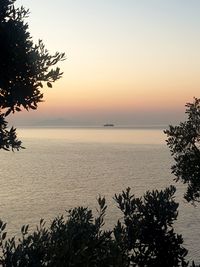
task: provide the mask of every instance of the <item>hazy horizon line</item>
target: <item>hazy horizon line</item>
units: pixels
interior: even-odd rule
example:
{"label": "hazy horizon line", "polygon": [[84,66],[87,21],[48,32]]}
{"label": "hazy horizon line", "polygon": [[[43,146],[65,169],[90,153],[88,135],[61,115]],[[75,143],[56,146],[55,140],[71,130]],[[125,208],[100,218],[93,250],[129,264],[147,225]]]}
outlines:
{"label": "hazy horizon line", "polygon": [[154,124],[142,125],[136,124],[138,125],[121,125],[117,124],[111,127],[102,125],[87,125],[89,124],[81,125],[44,125],[28,124],[30,125],[25,124],[23,125],[18,125],[17,128],[38,128],[67,128],[82,128],[101,129],[122,129],[159,129],[163,130],[167,128],[168,126],[169,125]]}

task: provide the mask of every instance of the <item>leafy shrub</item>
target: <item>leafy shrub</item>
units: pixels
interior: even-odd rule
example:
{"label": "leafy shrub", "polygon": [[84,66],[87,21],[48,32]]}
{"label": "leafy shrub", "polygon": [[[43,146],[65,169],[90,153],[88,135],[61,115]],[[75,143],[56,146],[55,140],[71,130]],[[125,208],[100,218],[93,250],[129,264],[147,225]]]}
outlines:
{"label": "leafy shrub", "polygon": [[[183,246],[183,241],[182,236],[175,233],[173,227],[173,222],[177,219],[178,211],[178,205],[174,200],[175,187],[171,186],[162,191],[157,191],[147,192],[143,197],[139,198],[134,197],[130,192],[130,188],[118,195],[115,195],[115,199],[119,208],[123,214],[123,221],[119,220],[113,230],[107,231],[102,228],[104,224],[104,219],[107,206],[104,198],[99,197],[98,202],[99,207],[97,217],[93,216],[92,210],[82,207],[78,207],[68,211],[66,219],[64,216],[56,217],[51,223],[49,227],[45,227],[45,223],[42,219],[39,225],[33,233],[29,233],[28,226],[22,226],[21,231],[22,237],[16,241],[15,237],[7,239],[5,230],[6,226],[1,220],[0,225],[0,241],[1,255],[0,264],[4,267],[40,267],[44,266],[53,267],[69,266],[96,267],[124,267],[135,266],[142,267],[146,266],[151,267],[176,267],[180,266],[185,267],[190,265],[185,259],[187,251]],[[193,263],[193,267],[197,266]]]}
{"label": "leafy shrub", "polygon": [[123,223],[118,221],[118,223],[114,230],[115,238],[122,248],[123,252],[125,250],[131,266],[149,266],[156,267],[163,266],[161,267],[178,266],[187,266],[187,262],[185,261],[185,257],[187,254],[187,250],[182,246],[183,242],[182,236],[175,233],[173,227],[173,221],[177,219],[178,211],[177,212],[178,205],[174,200],[175,187],[171,186],[163,191],[156,190],[151,192],[147,191],[145,195],[141,198],[136,198],[130,194],[130,187],[119,195],[115,195],[115,199],[124,216]]}

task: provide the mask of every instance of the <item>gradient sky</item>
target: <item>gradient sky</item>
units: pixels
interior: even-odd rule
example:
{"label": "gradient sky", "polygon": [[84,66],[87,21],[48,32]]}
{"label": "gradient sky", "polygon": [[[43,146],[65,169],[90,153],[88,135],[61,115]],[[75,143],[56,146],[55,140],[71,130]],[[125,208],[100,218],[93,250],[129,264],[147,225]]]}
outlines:
{"label": "gradient sky", "polygon": [[66,53],[67,60],[59,65],[64,72],[64,76],[59,82],[55,83],[52,89],[44,89],[45,102],[41,103],[37,111],[31,112],[24,112],[14,116],[15,122],[23,123],[48,122],[66,123],[70,125],[101,125],[107,122],[112,122],[119,125],[167,124],[177,122],[184,118],[184,106],[186,102],[191,102],[194,96],[199,97],[200,89],[200,0],[194,0],[56,0],[17,0],[16,4],[29,8],[31,13],[28,21],[31,34],[35,40],[42,39],[51,53],[58,51]]}

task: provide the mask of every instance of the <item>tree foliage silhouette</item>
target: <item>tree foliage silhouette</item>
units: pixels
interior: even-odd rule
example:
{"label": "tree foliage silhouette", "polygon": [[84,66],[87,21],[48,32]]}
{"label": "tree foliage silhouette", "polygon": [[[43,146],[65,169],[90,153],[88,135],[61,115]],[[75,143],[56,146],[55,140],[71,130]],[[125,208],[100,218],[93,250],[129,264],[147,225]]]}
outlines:
{"label": "tree foliage silhouette", "polygon": [[38,103],[42,101],[43,97],[41,90],[45,82],[48,87],[52,87],[52,83],[59,79],[62,75],[62,73],[58,67],[52,68],[55,65],[60,61],[64,59],[64,53],[57,52],[51,56],[41,40],[38,41],[38,44],[34,44],[31,36],[28,30],[28,25],[25,21],[29,14],[29,11],[23,7],[19,8],[14,7],[15,0],[1,0],[0,3],[0,80],[0,148],[8,150],[11,148],[12,150],[21,148],[21,142],[17,140],[15,128],[8,130],[6,118],[11,112],[18,112],[24,109],[28,110],[37,108]]}
{"label": "tree foliage silhouette", "polygon": [[134,197],[134,195],[130,194],[130,188],[118,195],[115,195],[115,199],[124,216],[123,222],[118,221],[118,223],[114,230],[115,236],[120,248],[128,258],[129,266],[147,266],[151,267],[188,266],[188,262],[184,259],[187,254],[187,250],[182,246],[183,242],[182,236],[175,233],[173,227],[173,222],[177,219],[178,213],[178,204],[174,200],[175,187],[171,186],[170,187],[160,191],[157,190],[147,191],[143,197],[139,198]]}
{"label": "tree foliage silhouette", "polygon": [[185,122],[181,122],[178,126],[169,126],[169,129],[165,130],[168,138],[167,141],[167,145],[169,146],[172,156],[174,157],[175,163],[172,167],[172,173],[176,176],[175,180],[177,181],[181,180],[185,184],[187,184],[187,190],[184,196],[187,201],[192,203],[196,202],[200,202],[200,99],[194,98],[194,103],[186,103],[186,109],[187,119]]}
{"label": "tree foliage silhouette", "polygon": [[[187,254],[187,250],[183,247],[183,240],[181,235],[176,234],[173,228],[173,223],[176,219],[178,214],[178,205],[174,199],[175,188],[172,186],[161,191],[148,191],[142,198],[137,198],[131,194],[129,188],[125,191],[118,195],[115,195],[115,199],[123,215],[116,225],[113,230],[107,231],[103,229],[105,215],[107,208],[105,198],[99,197],[98,200],[99,208],[95,218],[90,208],[80,207],[68,211],[67,220],[62,216],[55,218],[52,222],[49,227],[45,227],[45,223],[42,219],[36,231],[30,233],[27,226],[22,226],[21,231],[22,236],[17,242],[15,237],[7,238],[6,229],[6,224],[0,221],[0,264],[4,267],[40,267],[44,266],[51,267],[69,266],[80,267],[185,267],[189,266],[189,262],[185,258]],[[192,267],[198,266],[193,262]]]}

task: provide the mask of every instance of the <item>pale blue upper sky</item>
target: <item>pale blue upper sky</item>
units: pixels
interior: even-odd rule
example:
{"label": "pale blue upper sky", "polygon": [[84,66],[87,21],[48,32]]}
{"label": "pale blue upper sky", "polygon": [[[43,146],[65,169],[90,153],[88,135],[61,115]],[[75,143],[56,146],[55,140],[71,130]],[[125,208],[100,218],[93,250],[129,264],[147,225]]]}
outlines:
{"label": "pale blue upper sky", "polygon": [[[166,123],[181,119],[184,111],[184,104],[188,101],[192,101],[193,96],[199,97],[200,81],[200,54],[199,50],[200,44],[200,0],[89,0],[17,0],[16,4],[29,8],[31,13],[28,22],[30,26],[30,31],[35,40],[42,38],[50,51],[65,51],[68,59],[60,65],[65,72],[62,80],[55,84],[55,90],[45,90],[45,97],[46,101],[37,112],[29,114],[29,118],[35,119],[42,116],[45,120],[49,117],[65,119],[75,124],[80,123],[103,123],[106,119],[121,124],[134,124],[134,122],[145,124]],[[24,112],[19,118],[26,119]]]}

